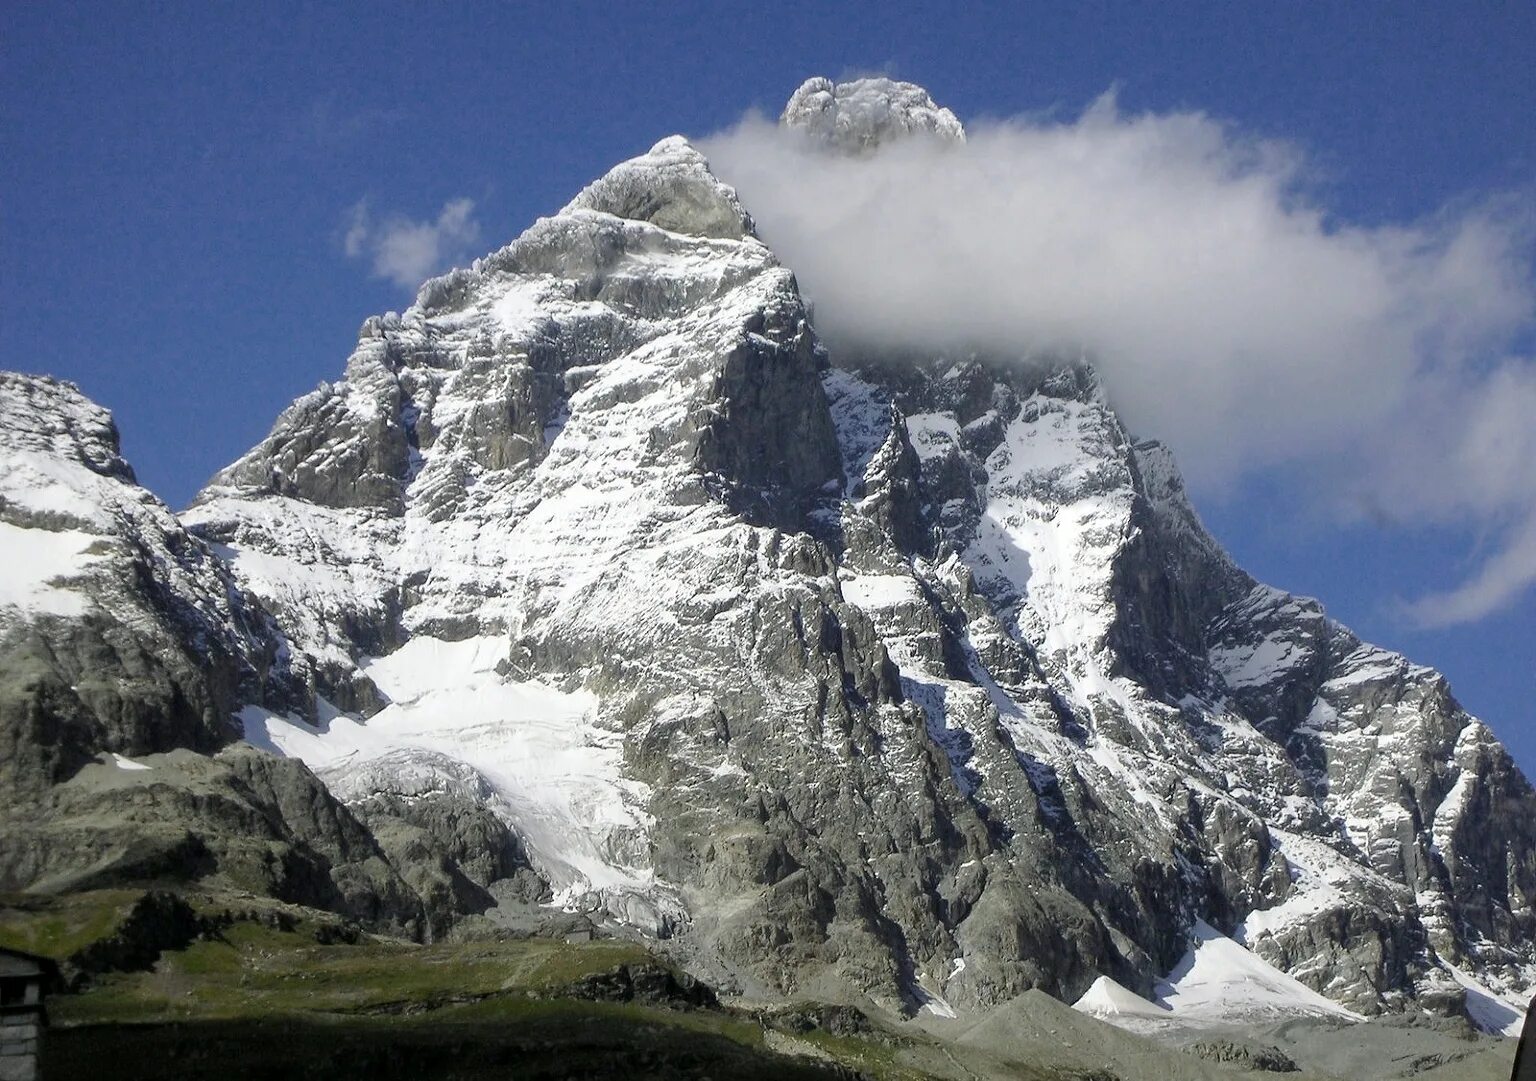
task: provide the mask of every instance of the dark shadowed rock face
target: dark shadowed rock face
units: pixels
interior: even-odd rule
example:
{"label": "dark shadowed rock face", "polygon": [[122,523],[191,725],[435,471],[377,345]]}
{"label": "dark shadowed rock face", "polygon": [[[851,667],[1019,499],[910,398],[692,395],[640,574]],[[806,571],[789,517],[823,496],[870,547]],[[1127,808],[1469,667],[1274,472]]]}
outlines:
{"label": "dark shadowed rock face", "polygon": [[[646,930],[712,982],[759,996],[872,997],[903,1009],[978,1010],[1037,988],[1072,1000],[1103,974],[1144,993],[1178,965],[1201,918],[1277,968],[1357,1012],[1464,1007],[1463,977],[1511,994],[1536,976],[1536,798],[1489,731],[1460,708],[1437,673],[1362,643],[1311,602],[1261,586],[1237,568],[1198,522],[1167,450],[1127,434],[1086,364],[972,355],[884,358],[826,353],[797,290],[729,189],[686,142],[671,138],[587,188],[571,205],[471,268],[428,282],[409,311],[367,321],[343,378],[294,403],[260,445],[216,477],[185,516],[184,542],[233,606],[189,655],[232,658],[166,743],[211,750],[236,706],[252,741],[312,764],[330,790],[263,772],[272,758],[214,759],[263,806],[297,862],[281,875],[341,910],[405,922],[414,902],[426,934],[491,903],[496,882],[520,879],[557,905]],[[878,79],[851,89],[807,84],[785,115],[815,138],[862,153],[909,132],[945,137],[952,114]],[[72,715],[38,692],[39,731],[65,731]],[[37,661],[61,701],[75,670]],[[27,632],[86,621],[33,612]],[[81,735],[77,756],[117,747]]]}

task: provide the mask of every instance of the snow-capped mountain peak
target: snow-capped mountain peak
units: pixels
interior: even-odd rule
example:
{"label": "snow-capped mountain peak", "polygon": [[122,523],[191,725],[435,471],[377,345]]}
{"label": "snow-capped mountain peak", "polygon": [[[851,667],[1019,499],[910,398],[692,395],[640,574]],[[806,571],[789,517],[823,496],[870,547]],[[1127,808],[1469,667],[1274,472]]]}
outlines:
{"label": "snow-capped mountain peak", "polygon": [[[297,400],[258,446],[217,475],[180,522],[133,489],[169,553],[141,564],[147,581],[187,564],[196,623],[188,641],[222,643],[232,666],[216,703],[258,748],[307,761],[402,866],[431,839],[485,894],[412,871],[434,926],[515,903],[560,905],[662,937],[686,965],[749,995],[867,995],[895,1008],[975,1012],[1039,987],[1071,1002],[1093,987],[1116,1009],[1167,980],[1187,1004],[1211,963],[1261,980],[1274,1001],[1360,1014],[1506,998],[1536,982],[1536,795],[1486,728],[1464,712],[1436,673],[1361,642],[1311,602],[1253,582],[1202,528],[1166,449],[1128,434],[1091,369],[1075,358],[976,355],[881,358],[828,354],[788,268],[754,232],[749,210],[695,148],[676,136],[612,170],[496,253],[426,284],[410,310],[367,320],[341,379]],[[809,81],[792,98],[784,120],[847,150],[898,137],[964,138],[957,120],[910,83]],[[83,472],[127,491],[111,440],[91,438]],[[48,432],[17,437],[54,467],[74,452]],[[30,592],[13,625],[33,629],[48,613]],[[76,486],[91,513],[122,497]],[[27,531],[65,523],[10,514],[5,521]],[[78,429],[103,432],[100,415],[80,406]],[[32,482],[8,459],[6,493]],[[101,748],[133,756],[147,745],[117,739]]]}
{"label": "snow-capped mountain peak", "polygon": [[942,143],[964,143],[964,127],[953,112],[936,104],[927,90],[918,85],[882,77],[866,78],[838,83],[820,76],[806,80],[791,96],[781,116],[781,123],[838,149],[853,153],[866,152],[894,140],[916,137],[930,138]]}

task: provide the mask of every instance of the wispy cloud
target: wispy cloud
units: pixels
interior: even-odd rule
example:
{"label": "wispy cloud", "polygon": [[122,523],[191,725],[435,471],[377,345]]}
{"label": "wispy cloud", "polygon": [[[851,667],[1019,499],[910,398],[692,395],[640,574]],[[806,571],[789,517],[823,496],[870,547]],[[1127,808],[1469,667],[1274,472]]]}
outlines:
{"label": "wispy cloud", "polygon": [[1170,442],[1195,485],[1216,493],[1259,471],[1284,468],[1322,505],[1343,505],[1371,493],[1402,519],[1461,524],[1500,541],[1464,587],[1413,605],[1420,623],[1479,619],[1531,585],[1536,562],[1536,363],[1507,355],[1536,328],[1530,200],[1472,201],[1422,221],[1370,227],[1339,219],[1311,188],[1307,156],[1293,145],[1261,140],[1200,113],[1127,115],[1108,94],[1075,117],[1018,119],[971,127],[964,146],[902,141],[861,157],[836,156],[759,117],[701,142],[719,175],[736,186],[764,238],[792,268],[816,305],[818,327],[834,350],[979,349],[1006,355],[1085,349],[1100,368],[1113,401],[1134,431]]}
{"label": "wispy cloud", "polygon": [[410,114],[405,109],[347,105],[336,94],[326,94],[311,101],[291,122],[291,137],[309,148],[327,152],[339,152],[349,150],[363,140],[380,134],[406,121]]}
{"label": "wispy cloud", "polygon": [[428,277],[446,269],[470,255],[481,233],[474,215],[474,200],[467,198],[456,198],[446,203],[433,221],[417,221],[396,214],[376,221],[366,198],[353,206],[349,212],[342,241],[344,251],[349,258],[367,260],[373,276],[387,279],[405,288],[414,289]]}
{"label": "wispy cloud", "polygon": [[1504,608],[1536,584],[1536,362],[1509,361],[1460,387],[1426,388],[1414,410],[1414,426],[1388,446],[1396,452],[1394,466],[1380,477],[1382,492],[1402,514],[1443,525],[1465,524],[1490,535],[1492,552],[1462,585],[1416,599],[1405,607],[1405,614],[1420,627],[1442,627],[1479,620]]}
{"label": "wispy cloud", "polygon": [[1471,578],[1456,588],[1422,597],[1406,606],[1407,615],[1419,627],[1430,629],[1475,622],[1503,609],[1536,584],[1536,512],[1508,534],[1505,546],[1483,564]]}

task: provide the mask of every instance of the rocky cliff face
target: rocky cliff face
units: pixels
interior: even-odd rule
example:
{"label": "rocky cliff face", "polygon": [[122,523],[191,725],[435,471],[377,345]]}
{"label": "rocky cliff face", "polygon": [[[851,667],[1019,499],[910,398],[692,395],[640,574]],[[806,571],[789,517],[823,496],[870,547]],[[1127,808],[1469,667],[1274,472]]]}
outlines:
{"label": "rocky cliff face", "polygon": [[[1490,732],[1458,706],[1438,674],[1358,641],[1313,603],[1259,585],[1237,568],[1200,525],[1166,450],[1127,434],[1084,363],[981,356],[828,355],[791,275],[755,234],[750,215],[697,151],[676,137],[610,173],[502,250],[425,286],[409,311],[367,320],[343,378],[295,402],[262,444],[217,476],[174,532],[226,599],[205,639],[217,685],[166,741],[211,750],[237,706],[246,741],[312,765],[429,910],[464,911],[527,863],[555,901],[662,937],[698,971],[752,995],[853,995],[940,1013],[991,1006],[1033,987],[1073,999],[1103,975],[1144,993],[1179,964],[1194,927],[1207,925],[1333,1001],[1363,1014],[1422,1005],[1449,1011],[1536,983],[1536,797]],[[957,121],[918,88],[876,80],[838,85],[815,79],[797,92],[784,118],[837,152],[871,153],[891,137],[964,138]]]}
{"label": "rocky cliff face", "polygon": [[133,756],[184,747],[212,751],[239,735],[231,718],[242,702],[283,694],[282,673],[273,671],[281,644],[275,629],[244,599],[227,567],[187,532],[167,508],[137,484],[120,451],[111,416],[66,384],[0,373],[0,439],[6,466],[0,474],[0,548],[6,563],[0,639],[7,661],[0,699],[0,793],[7,797],[31,793],[68,777],[100,750]]}
{"label": "rocky cliff face", "polygon": [[[459,913],[483,910],[476,897],[425,898],[402,880],[402,871],[428,891],[460,873],[452,855],[404,853],[391,860],[371,833],[301,762],[259,753],[242,743],[237,711],[249,703],[298,710],[313,699],[295,673],[283,634],[261,605],[241,590],[227,564],[134,480],[109,415],[70,384],[0,372],[0,554],[5,564],[0,616],[0,889],[73,890],[144,881],[208,881],[333,910],[374,926],[425,936]],[[492,858],[489,842],[473,859]]]}

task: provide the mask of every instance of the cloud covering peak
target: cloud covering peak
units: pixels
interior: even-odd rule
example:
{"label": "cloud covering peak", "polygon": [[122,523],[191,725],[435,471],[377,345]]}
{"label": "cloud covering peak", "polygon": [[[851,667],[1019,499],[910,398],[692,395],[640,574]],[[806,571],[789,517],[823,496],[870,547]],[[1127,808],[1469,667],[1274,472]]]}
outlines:
{"label": "cloud covering peak", "polygon": [[1395,512],[1429,522],[1462,524],[1500,538],[1493,554],[1461,589],[1411,606],[1421,623],[1478,619],[1536,580],[1536,451],[1531,445],[1536,364],[1510,353],[1531,337],[1536,308],[1530,207],[1513,199],[1473,201],[1421,221],[1369,226],[1339,219],[1316,195],[1300,148],[1251,136],[1200,112],[1127,115],[1109,93],[1072,118],[973,123],[960,139],[906,138],[886,127],[876,140],[857,138],[860,117],[893,115],[919,92],[925,116],[938,109],[921,89],[880,79],[840,85],[812,79],[796,93],[782,125],[754,116],[699,143],[816,304],[818,329],[835,351],[973,350],[1006,356],[1086,352],[1101,372],[1113,403],[1134,431],[1170,442],[1196,488],[1219,492],[1264,469],[1304,471],[1321,504],[1392,500]]}

